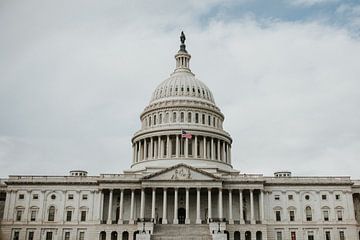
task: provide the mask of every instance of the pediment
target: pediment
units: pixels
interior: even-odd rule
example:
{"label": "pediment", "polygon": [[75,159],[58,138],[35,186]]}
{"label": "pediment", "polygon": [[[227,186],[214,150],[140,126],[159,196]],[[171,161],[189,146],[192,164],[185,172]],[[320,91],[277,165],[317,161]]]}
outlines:
{"label": "pediment", "polygon": [[220,178],[208,172],[183,164],[179,164],[174,166],[173,166],[149,175],[146,176],[142,179],[151,180],[157,180],[178,181],[194,181],[199,180],[203,181],[210,180],[217,180]]}

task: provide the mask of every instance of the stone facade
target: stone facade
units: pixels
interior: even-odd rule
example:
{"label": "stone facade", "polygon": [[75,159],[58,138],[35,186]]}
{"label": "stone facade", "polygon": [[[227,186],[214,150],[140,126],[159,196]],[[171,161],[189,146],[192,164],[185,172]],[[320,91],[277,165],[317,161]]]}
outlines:
{"label": "stone facade", "polygon": [[140,116],[142,127],[132,138],[133,156],[131,168],[120,174],[102,174],[98,176],[88,176],[86,171],[71,171],[68,176],[10,176],[0,182],[0,240],[71,240],[94,239],[107,240],[124,239],[191,239],[304,240],[322,239],[327,240],[351,240],[360,239],[360,181],[352,180],[348,177],[293,177],[290,172],[276,172],[273,178],[260,175],[243,174],[231,167],[231,148],[232,140],[229,134],[223,130],[224,116],[216,105],[211,91],[200,81],[196,79],[189,66],[191,56],[186,50],[183,37],[179,52],[175,55],[176,67],[174,73],[157,87],[149,104]]}

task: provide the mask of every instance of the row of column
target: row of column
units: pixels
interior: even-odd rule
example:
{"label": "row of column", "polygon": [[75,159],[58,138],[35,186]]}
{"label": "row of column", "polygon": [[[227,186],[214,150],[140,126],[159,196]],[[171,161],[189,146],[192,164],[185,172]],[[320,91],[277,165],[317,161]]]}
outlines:
{"label": "row of column", "polygon": [[[201,224],[200,208],[201,200],[201,188],[196,188],[196,224]],[[167,188],[163,188],[163,209],[162,224],[168,224],[167,213]],[[223,189],[218,187],[218,214],[219,220],[223,220]],[[254,203],[254,189],[249,189],[250,199],[250,214],[251,224],[255,224]],[[173,224],[178,224],[178,188],[174,188],[174,215]],[[185,188],[185,205],[186,215],[185,224],[190,224],[189,211],[190,208],[189,203],[189,192],[190,188]],[[130,217],[129,224],[134,224],[135,218],[134,213],[135,189],[131,189]],[[228,189],[229,213],[229,225],[234,223],[232,207],[233,202],[232,197],[233,193],[233,189]],[[120,189],[120,204],[118,224],[123,224],[124,194],[124,189]],[[145,188],[141,188],[140,211],[140,219],[145,219]],[[244,208],[243,199],[243,190],[239,188],[240,224],[245,224],[243,213]],[[112,214],[113,188],[109,192],[109,203],[107,224],[112,224]],[[208,223],[212,218],[212,188],[208,188]],[[262,190],[260,190],[260,203],[259,201],[260,219],[262,223],[264,220],[264,194]],[[156,188],[152,188],[151,215],[151,219],[155,219],[156,193]],[[104,194],[102,191],[101,205],[99,209],[103,210]]]}
{"label": "row of column", "polygon": [[193,135],[191,139],[181,137],[181,135],[168,135],[164,136],[160,136],[141,139],[133,144],[133,163],[151,159],[157,159],[174,157],[177,158],[184,157],[186,158],[191,157],[222,161],[231,164],[231,145],[225,141],[217,138]]}

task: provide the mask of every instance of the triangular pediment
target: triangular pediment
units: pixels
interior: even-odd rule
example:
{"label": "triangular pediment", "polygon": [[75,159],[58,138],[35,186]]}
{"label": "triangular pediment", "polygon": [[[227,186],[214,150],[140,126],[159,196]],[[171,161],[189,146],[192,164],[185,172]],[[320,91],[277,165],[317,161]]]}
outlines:
{"label": "triangular pediment", "polygon": [[208,172],[193,167],[185,164],[178,164],[149,175],[146,176],[142,179],[151,180],[158,180],[179,181],[190,181],[199,180],[203,181],[210,180],[217,180],[220,178]]}

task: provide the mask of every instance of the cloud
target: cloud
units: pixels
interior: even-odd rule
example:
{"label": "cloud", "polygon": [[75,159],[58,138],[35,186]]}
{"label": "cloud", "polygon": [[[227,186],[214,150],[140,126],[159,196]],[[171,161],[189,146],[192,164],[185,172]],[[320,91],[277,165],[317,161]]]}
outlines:
{"label": "cloud", "polygon": [[131,161],[131,135],[140,128],[139,115],[149,101],[154,88],[171,73],[174,67],[173,57],[179,46],[179,31],[184,30],[187,35],[187,48],[192,55],[191,66],[197,77],[209,86],[226,118],[224,127],[233,137],[233,166],[244,172],[264,173],[269,176],[276,170],[289,169],[296,175],[350,175],[360,177],[359,173],[353,168],[359,161],[360,128],[359,97],[358,91],[360,70],[357,63],[360,52],[360,42],[349,30],[316,20],[291,22],[277,19],[258,19],[256,15],[228,18],[211,15],[211,9],[223,4],[231,5],[232,1],[213,1],[207,4],[196,1],[183,1],[181,5],[168,1],[152,3],[110,1],[106,4],[95,1],[77,1],[71,4],[59,2],[35,1],[28,3],[12,1],[3,4],[0,11],[0,108],[0,176],[11,174],[66,174],[69,170],[77,168],[86,169],[92,174],[103,172],[119,172],[130,167]]}
{"label": "cloud", "polygon": [[330,3],[339,2],[339,0],[289,0],[291,1],[287,1],[294,5],[299,6],[305,6],[307,7],[320,4],[325,4]]}

